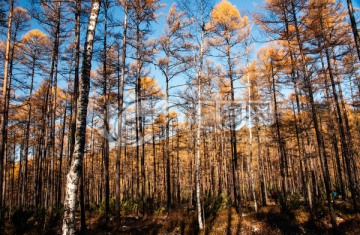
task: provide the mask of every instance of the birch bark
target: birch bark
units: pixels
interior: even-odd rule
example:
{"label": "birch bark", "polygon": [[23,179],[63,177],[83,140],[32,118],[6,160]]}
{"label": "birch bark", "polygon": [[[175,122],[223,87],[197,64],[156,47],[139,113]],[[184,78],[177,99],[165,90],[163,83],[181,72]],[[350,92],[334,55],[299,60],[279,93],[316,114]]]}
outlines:
{"label": "birch bark", "polygon": [[64,204],[64,214],[62,231],[63,235],[75,234],[75,221],[76,197],[78,189],[78,182],[80,177],[82,166],[82,162],[84,154],[86,131],[86,123],[87,109],[89,98],[91,65],[93,46],[96,26],[100,8],[101,0],[93,0],[88,26],[84,50],[82,70],[82,75],[80,81],[78,107],[78,111],[76,119],[76,123],[75,144],[74,153],[69,172],[67,175],[66,192]]}

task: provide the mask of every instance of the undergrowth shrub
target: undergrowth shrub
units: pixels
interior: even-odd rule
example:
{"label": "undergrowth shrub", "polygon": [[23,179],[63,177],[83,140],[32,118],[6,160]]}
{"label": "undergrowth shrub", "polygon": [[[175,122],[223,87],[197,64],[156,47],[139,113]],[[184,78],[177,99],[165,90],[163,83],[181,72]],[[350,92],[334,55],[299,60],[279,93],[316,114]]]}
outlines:
{"label": "undergrowth shrub", "polygon": [[14,229],[14,233],[17,234],[22,234],[26,232],[29,228],[30,227],[28,223],[27,223],[29,218],[30,218],[32,213],[28,211],[24,211],[21,209],[16,209],[12,214],[10,217],[10,221]]}
{"label": "undergrowth shrub", "polygon": [[136,212],[138,209],[140,205],[139,201],[135,199],[131,198],[123,198],[120,202],[120,209],[126,213]]}
{"label": "undergrowth shrub", "polygon": [[302,206],[303,202],[302,203],[300,195],[296,194],[292,194],[294,195],[290,195],[288,199],[288,209],[293,210],[299,209]]}
{"label": "undergrowth shrub", "polygon": [[156,209],[155,209],[153,214],[157,216],[162,215],[166,212],[166,208],[161,206],[159,207]]}
{"label": "undergrowth shrub", "polygon": [[215,215],[220,211],[227,208],[229,203],[229,201],[228,197],[225,193],[221,193],[220,195],[213,197],[211,197],[209,196],[204,199],[204,208],[205,216],[207,217],[213,215]]}

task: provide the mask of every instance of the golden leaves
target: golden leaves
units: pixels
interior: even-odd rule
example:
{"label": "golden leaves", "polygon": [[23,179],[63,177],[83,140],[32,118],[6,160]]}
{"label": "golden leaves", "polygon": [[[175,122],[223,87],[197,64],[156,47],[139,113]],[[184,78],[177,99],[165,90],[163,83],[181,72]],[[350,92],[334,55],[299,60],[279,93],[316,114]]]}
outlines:
{"label": "golden leaves", "polygon": [[241,16],[237,8],[226,0],[222,1],[216,5],[211,13],[210,17],[211,17],[210,23],[206,26],[206,29],[215,31],[217,30],[221,30],[224,35],[228,35],[231,31],[238,30],[239,30],[245,27],[249,24],[249,20],[247,16],[241,17]]}
{"label": "golden leaves", "polygon": [[162,93],[161,88],[155,78],[145,76],[143,77],[142,77],[140,81],[142,89],[143,95],[146,96],[160,97],[164,96],[163,91]]}
{"label": "golden leaves", "polygon": [[237,29],[235,28],[239,27],[239,23],[241,19],[240,14],[236,7],[234,6],[226,0],[223,0],[223,1],[216,5],[214,9],[211,13],[211,22],[216,25],[217,24],[225,26],[230,30]]}
{"label": "golden leaves", "polygon": [[169,113],[169,118],[172,119],[177,118],[179,114],[174,110],[171,110]]}
{"label": "golden leaves", "polygon": [[36,29],[28,31],[25,35],[23,35],[20,45],[20,47],[23,53],[31,57],[35,58],[41,56],[45,51],[50,49],[51,45],[51,43],[49,39],[46,34],[45,34],[41,31],[37,29]]}
{"label": "golden leaves", "polygon": [[47,36],[47,35],[43,33],[43,32],[38,29],[34,29],[27,32],[22,38],[22,40],[23,42],[32,41],[35,39],[38,39],[45,42],[50,42],[50,41]]}

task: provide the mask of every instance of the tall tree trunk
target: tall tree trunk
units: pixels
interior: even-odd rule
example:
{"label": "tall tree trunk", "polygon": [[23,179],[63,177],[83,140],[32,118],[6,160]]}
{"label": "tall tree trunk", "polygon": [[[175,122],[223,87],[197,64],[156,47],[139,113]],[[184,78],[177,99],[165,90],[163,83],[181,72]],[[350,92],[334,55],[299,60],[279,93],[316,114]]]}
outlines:
{"label": "tall tree trunk", "polygon": [[267,198],[266,185],[264,167],[264,162],[263,155],[261,152],[261,146],[259,126],[257,122],[255,125],[257,142],[257,155],[258,165],[259,177],[262,202],[262,206],[267,206]]}
{"label": "tall tree trunk", "polygon": [[252,125],[252,110],[251,87],[251,83],[249,74],[248,55],[248,42],[246,42],[246,65],[247,73],[248,93],[248,119],[249,139],[249,169],[251,181],[251,190],[254,203],[254,208],[257,213],[257,209],[258,211],[257,204],[255,188],[255,184],[253,168],[253,147],[252,142],[253,144]]}
{"label": "tall tree trunk", "polygon": [[277,97],[276,94],[275,75],[273,69],[274,68],[273,61],[271,61],[272,91],[274,106],[274,116],[276,128],[276,133],[280,156],[280,172],[282,180],[282,191],[283,197],[281,201],[283,209],[286,209],[287,199],[287,191],[286,176],[285,170],[286,166],[285,162],[286,156],[286,152],[285,143],[281,135],[280,128],[280,123],[278,111]]}
{"label": "tall tree trunk", "polygon": [[[137,42],[136,51],[136,72],[135,91],[135,95],[136,99],[135,103],[136,107],[135,116],[136,121],[135,125],[136,125],[135,131],[136,139],[136,199],[139,200],[140,198],[140,164],[140,147],[141,127],[142,126],[141,121],[141,90],[140,92],[141,86],[140,82],[141,76],[141,54],[140,56],[141,50],[140,52],[141,43],[139,23],[136,26],[136,44]],[[137,212],[139,212],[138,209],[137,207]]]}
{"label": "tall tree trunk", "polygon": [[240,185],[238,171],[238,163],[237,144],[236,131],[235,108],[234,82],[233,73],[233,67],[231,59],[232,57],[230,50],[231,48],[228,44],[227,57],[227,62],[229,69],[228,74],[230,81],[230,86],[231,104],[229,116],[230,120],[230,132],[231,138],[230,137],[231,146],[231,152],[232,162],[231,166],[232,168],[233,188],[234,200],[236,209],[239,214],[241,211],[241,204],[239,188]]}
{"label": "tall tree trunk", "polygon": [[347,0],[348,11],[350,19],[352,31],[353,33],[355,44],[358,56],[359,62],[360,60],[360,38],[357,26],[356,20],[354,15],[354,11],[353,7],[352,0]]}
{"label": "tall tree trunk", "polygon": [[6,148],[7,134],[8,114],[9,98],[8,96],[10,88],[9,85],[10,81],[9,74],[10,48],[11,38],[12,37],[11,33],[13,13],[14,7],[14,0],[11,0],[10,5],[10,11],[9,9],[7,36],[5,56],[4,74],[3,85],[2,102],[3,110],[1,124],[1,132],[0,155],[0,222],[2,222],[3,204],[3,176],[5,175],[3,172],[5,168],[4,165],[4,160],[6,160]]}
{"label": "tall tree trunk", "polygon": [[156,143],[155,129],[155,121],[153,115],[152,116],[152,143],[153,161],[153,199],[155,204],[157,201],[157,194],[156,196],[157,190],[157,181],[156,160]]}
{"label": "tall tree trunk", "polygon": [[104,100],[103,107],[103,122],[105,134],[104,132],[103,136],[104,146],[103,153],[104,169],[105,191],[105,217],[107,221],[110,211],[109,199],[110,195],[109,178],[109,134],[108,113],[108,93],[107,89],[108,83],[107,58],[107,26],[108,28],[107,21],[108,15],[109,1],[105,0],[104,5],[104,29],[103,52],[103,75],[104,79],[103,86],[103,96]]}
{"label": "tall tree trunk", "polygon": [[169,68],[168,63],[167,63],[165,75],[166,81],[166,123],[165,127],[166,131],[166,141],[165,145],[166,149],[165,154],[166,152],[166,177],[167,197],[167,207],[169,214],[171,211],[171,181],[170,154],[170,131],[170,118],[169,111],[170,113],[169,106]]}
{"label": "tall tree trunk", "polygon": [[[67,108],[68,103],[66,100],[64,111],[62,128],[61,139],[59,157],[59,166],[57,184],[57,201],[56,206],[57,204],[57,213],[61,212],[60,211],[61,200],[62,192],[62,176],[63,178],[62,168],[63,154],[64,144],[65,132],[66,126]],[[67,96],[66,99],[67,101]]]}
{"label": "tall tree trunk", "polygon": [[119,60],[118,66],[121,66],[121,70],[118,82],[118,95],[117,100],[118,104],[118,127],[117,144],[118,150],[117,148],[116,165],[116,174],[115,195],[115,207],[117,220],[119,221],[120,217],[120,187],[121,189],[120,180],[120,165],[122,145],[122,125],[123,103],[124,85],[124,81],[126,65],[126,60],[127,30],[128,2],[124,1],[124,16],[123,35],[122,48],[121,63]]}
{"label": "tall tree trunk", "polygon": [[75,234],[75,225],[76,197],[78,189],[78,183],[82,167],[82,162],[84,154],[86,137],[86,120],[90,86],[90,76],[93,45],[97,20],[100,8],[101,0],[93,0],[88,26],[84,50],[82,69],[82,74],[80,82],[77,119],[76,126],[76,133],[74,154],[69,172],[67,175],[66,194],[64,204],[64,214],[62,230],[63,235],[70,235]]}
{"label": "tall tree trunk", "polygon": [[74,67],[75,72],[74,74],[73,97],[71,121],[71,125],[70,146],[69,163],[70,165],[72,159],[74,150],[75,142],[76,124],[77,108],[77,104],[79,92],[79,79],[80,57],[80,20],[81,4],[81,0],[76,0],[75,11],[75,40],[74,38],[75,46],[75,69]]}
{"label": "tall tree trunk", "polygon": [[25,155],[24,153],[25,159],[24,179],[23,190],[24,198],[23,202],[24,208],[25,210],[27,207],[27,203],[25,199],[27,195],[28,187],[28,162],[29,146],[30,130],[30,126],[32,111],[32,96],[34,84],[35,68],[36,60],[34,59],[31,70],[31,79],[29,95],[28,102],[28,113],[26,126],[25,137],[25,142],[26,140],[25,147]]}
{"label": "tall tree trunk", "polygon": [[195,177],[196,197],[197,213],[199,229],[202,230],[204,229],[204,225],[202,209],[201,202],[201,133],[202,115],[201,88],[202,79],[203,73],[202,68],[203,70],[203,53],[204,33],[203,29],[201,33],[200,52],[200,68],[199,68],[197,80],[198,84],[197,94],[198,98],[197,117],[197,138],[196,145],[197,153],[195,159]]}
{"label": "tall tree trunk", "polygon": [[57,84],[58,62],[59,53],[60,39],[60,30],[61,6],[61,2],[58,2],[57,16],[56,23],[55,37],[54,46],[54,71],[52,79],[53,83],[53,98],[51,110],[52,114],[51,119],[51,136],[50,140],[52,149],[51,150],[51,167],[50,169],[51,171],[49,179],[49,189],[50,197],[49,201],[50,207],[49,206],[50,212],[50,217],[51,215],[54,202],[54,196],[55,194],[53,190],[54,189],[55,181],[54,173],[55,173],[54,167],[56,154],[56,135],[55,124],[57,116],[56,117],[57,97]]}

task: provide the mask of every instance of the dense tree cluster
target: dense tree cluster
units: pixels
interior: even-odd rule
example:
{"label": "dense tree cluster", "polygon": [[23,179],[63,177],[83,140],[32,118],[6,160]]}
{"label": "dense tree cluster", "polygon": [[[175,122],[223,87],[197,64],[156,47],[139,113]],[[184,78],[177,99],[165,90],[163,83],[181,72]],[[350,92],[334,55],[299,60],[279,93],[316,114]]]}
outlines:
{"label": "dense tree cluster", "polygon": [[[211,200],[224,197],[240,214],[244,206],[255,210],[275,199],[285,212],[295,198],[300,198],[311,214],[320,204],[326,204],[333,227],[337,226],[334,211],[334,196],[350,202],[354,211],[358,211],[360,194],[359,161],[360,41],[354,9],[351,0],[266,0],[253,15],[243,15],[233,4],[226,0],[216,3],[209,0],[180,0],[170,5],[163,19],[160,13],[166,8],[161,0],[102,0],[32,1],[31,8],[25,9],[15,0],[8,0],[0,3],[1,136],[0,141],[0,221],[17,210],[46,211],[44,230],[54,214],[63,213],[63,234],[75,233],[75,213],[79,205],[81,213],[81,229],[86,228],[85,210],[102,207],[107,220],[113,211],[117,219],[131,207],[132,211],[143,215],[162,207],[168,211],[184,205],[197,210],[199,228],[203,229],[206,219],[203,213]],[[254,43],[261,38],[267,42]]]}

